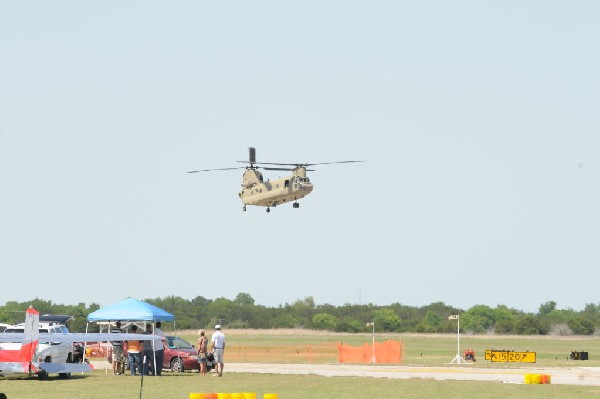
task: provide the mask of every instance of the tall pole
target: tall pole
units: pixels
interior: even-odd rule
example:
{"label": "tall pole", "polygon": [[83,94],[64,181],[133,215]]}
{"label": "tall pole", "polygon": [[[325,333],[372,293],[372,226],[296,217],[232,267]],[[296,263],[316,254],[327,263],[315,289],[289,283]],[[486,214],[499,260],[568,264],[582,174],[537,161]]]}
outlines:
{"label": "tall pole", "polygon": [[366,323],[367,328],[369,326],[373,327],[372,328],[372,357],[370,362],[372,363],[376,363],[375,350],[375,321]]}
{"label": "tall pole", "polygon": [[457,321],[457,355],[460,356],[460,318],[458,318]]}
{"label": "tall pole", "polygon": [[373,320],[372,327],[372,363],[376,363],[375,352],[375,323]]}
{"label": "tall pole", "polygon": [[450,363],[455,363],[457,364],[466,363],[462,358],[460,355],[460,317],[457,313],[456,315],[450,315],[448,319],[451,320],[457,320],[457,353],[455,357]]}

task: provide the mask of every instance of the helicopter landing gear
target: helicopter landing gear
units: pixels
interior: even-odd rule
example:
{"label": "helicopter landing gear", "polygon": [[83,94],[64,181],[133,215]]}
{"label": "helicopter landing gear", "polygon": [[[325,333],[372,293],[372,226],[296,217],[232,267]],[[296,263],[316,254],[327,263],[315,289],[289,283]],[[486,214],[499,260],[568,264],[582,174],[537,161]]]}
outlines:
{"label": "helicopter landing gear", "polygon": [[300,204],[298,202],[294,202],[293,204],[293,208],[299,208]]}
{"label": "helicopter landing gear", "polygon": [[246,205],[243,206],[243,210],[245,213],[246,209]]}
{"label": "helicopter landing gear", "polygon": [[267,214],[268,213],[270,213],[270,209],[268,206],[266,209]]}

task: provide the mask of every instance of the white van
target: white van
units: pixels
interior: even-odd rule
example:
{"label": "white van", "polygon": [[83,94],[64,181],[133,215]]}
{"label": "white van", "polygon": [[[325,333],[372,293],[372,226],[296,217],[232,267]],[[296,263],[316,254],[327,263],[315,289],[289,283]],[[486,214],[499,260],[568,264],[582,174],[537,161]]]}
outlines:
{"label": "white van", "polygon": [[[39,342],[35,355],[33,360],[38,362],[55,363],[72,363],[73,359],[73,343],[57,342]],[[39,322],[39,333],[55,333],[60,334],[69,333],[68,329],[65,325],[50,321]],[[7,327],[4,331],[6,333],[24,333],[24,324],[15,325]],[[16,350],[20,349],[22,343],[2,343],[0,348]],[[68,378],[70,373],[62,373],[58,375],[62,378]],[[41,379],[45,379],[46,374],[41,372],[37,374]]]}

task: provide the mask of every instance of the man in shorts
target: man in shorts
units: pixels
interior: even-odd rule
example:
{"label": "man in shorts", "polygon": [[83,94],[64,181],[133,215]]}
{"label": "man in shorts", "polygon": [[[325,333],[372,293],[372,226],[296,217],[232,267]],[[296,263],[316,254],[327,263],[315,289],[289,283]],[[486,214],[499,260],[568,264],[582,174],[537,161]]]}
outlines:
{"label": "man in shorts", "polygon": [[[111,341],[112,347],[112,361],[113,371],[114,375],[122,375],[124,372],[123,344],[122,341]],[[111,333],[119,334],[122,333],[121,326],[121,322],[117,321],[114,327],[111,328]]]}
{"label": "man in shorts", "polygon": [[215,331],[212,336],[211,341],[211,350],[214,354],[216,366],[214,376],[221,377],[223,372],[224,365],[223,358],[223,354],[225,346],[225,335],[221,331],[221,327],[218,323],[215,327]]}

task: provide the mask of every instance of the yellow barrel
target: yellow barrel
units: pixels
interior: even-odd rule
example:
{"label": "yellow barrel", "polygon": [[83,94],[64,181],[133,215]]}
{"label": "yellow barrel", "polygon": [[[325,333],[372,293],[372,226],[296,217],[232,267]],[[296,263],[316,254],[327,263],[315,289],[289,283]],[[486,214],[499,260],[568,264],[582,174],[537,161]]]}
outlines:
{"label": "yellow barrel", "polygon": [[230,393],[218,393],[217,395],[217,399],[231,399],[231,397]]}
{"label": "yellow barrel", "polygon": [[243,399],[243,397],[242,393],[231,393],[230,395],[231,399]]}
{"label": "yellow barrel", "polygon": [[202,393],[190,393],[189,395],[189,399],[202,399]]}
{"label": "yellow barrel", "polygon": [[276,393],[264,393],[263,395],[263,399],[278,399],[278,394]]}
{"label": "yellow barrel", "polygon": [[245,392],[243,393],[242,394],[242,398],[245,399],[256,399],[256,393],[252,392]]}

